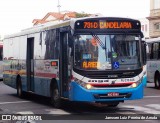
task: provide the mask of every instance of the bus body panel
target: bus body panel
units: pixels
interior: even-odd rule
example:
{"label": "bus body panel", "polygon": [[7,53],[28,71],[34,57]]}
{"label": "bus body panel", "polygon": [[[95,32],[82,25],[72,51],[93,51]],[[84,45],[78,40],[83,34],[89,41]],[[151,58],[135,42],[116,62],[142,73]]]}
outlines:
{"label": "bus body panel", "polygon": [[41,78],[35,77],[34,80],[35,81],[34,88],[34,93],[40,95],[49,97],[50,95],[50,85],[51,79],[47,78]]}
{"label": "bus body panel", "polygon": [[154,79],[156,71],[159,72],[160,72],[160,61],[156,60],[148,60],[147,63],[147,78],[149,82],[154,82]]}
{"label": "bus body panel", "polygon": [[[54,59],[55,60],[34,60],[34,86],[34,93],[40,95],[46,96],[50,96],[50,87],[51,79],[54,78],[57,80],[59,78],[56,78],[58,73],[58,64],[58,60]],[[18,63],[19,65],[16,69],[20,66],[24,69],[18,70],[5,71],[4,74],[4,83],[10,86],[11,87],[16,88],[16,83],[17,75],[20,75],[22,83],[22,90],[27,92],[27,79],[26,74],[25,65],[24,61],[22,61]],[[12,63],[16,64],[14,59],[14,61],[10,61],[6,66],[6,61],[5,63],[5,67],[12,65],[14,64]],[[56,66],[51,66],[50,63],[52,62],[56,62],[57,64]]]}
{"label": "bus body panel", "polygon": [[147,73],[143,78],[143,84],[145,88],[147,85],[148,78],[147,77]]}
{"label": "bus body panel", "polygon": [[[35,77],[34,80],[35,81],[34,86],[34,93],[40,95],[50,97],[50,85],[51,79],[49,78],[41,78]],[[4,83],[5,84],[16,89],[17,88],[16,85],[16,79],[17,75],[6,74],[5,73],[4,78],[13,78],[11,79],[5,80]],[[21,76],[22,85],[22,89],[24,92],[28,92],[27,87],[27,85],[26,76]]]}

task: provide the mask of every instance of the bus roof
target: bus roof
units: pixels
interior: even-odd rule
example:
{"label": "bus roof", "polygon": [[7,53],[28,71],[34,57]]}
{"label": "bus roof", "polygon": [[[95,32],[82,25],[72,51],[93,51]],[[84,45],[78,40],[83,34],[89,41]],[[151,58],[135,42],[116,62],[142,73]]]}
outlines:
{"label": "bus roof", "polygon": [[[71,26],[72,29],[74,29],[74,26],[76,25],[74,25],[77,20],[93,19],[104,18],[117,19],[121,19],[136,20],[134,19],[129,18],[113,17],[86,17],[82,18],[76,18],[69,20],[61,22],[49,22],[42,24],[34,26],[33,27],[22,30],[21,31],[21,32],[15,34],[7,35],[3,38],[6,39],[16,37],[23,36],[31,34],[40,32],[45,31],[52,29],[53,29],[66,26]],[[136,21],[138,21],[137,19]]]}
{"label": "bus roof", "polygon": [[3,38],[6,39],[16,37],[23,36],[29,34],[37,33],[42,31],[46,31],[47,30],[56,28],[60,27],[67,26],[70,24],[70,21],[65,21],[63,22],[58,22],[58,24],[53,22],[49,22],[44,24],[36,25],[38,26],[33,26],[33,27],[22,30],[21,31],[21,32],[15,34],[7,35]]}

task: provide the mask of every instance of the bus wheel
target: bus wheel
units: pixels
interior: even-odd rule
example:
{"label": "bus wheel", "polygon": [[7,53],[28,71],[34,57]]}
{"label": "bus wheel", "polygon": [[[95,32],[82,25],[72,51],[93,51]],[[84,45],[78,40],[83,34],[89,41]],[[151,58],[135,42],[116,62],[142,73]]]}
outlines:
{"label": "bus wheel", "polygon": [[155,85],[156,90],[157,89],[160,89],[160,80],[159,73],[156,73],[154,81]]}
{"label": "bus wheel", "polygon": [[51,104],[56,108],[61,108],[61,106],[62,100],[61,100],[59,91],[57,86],[55,86],[51,92]]}
{"label": "bus wheel", "polygon": [[17,96],[21,98],[23,97],[23,93],[22,88],[21,79],[22,78],[18,77],[17,82]]}

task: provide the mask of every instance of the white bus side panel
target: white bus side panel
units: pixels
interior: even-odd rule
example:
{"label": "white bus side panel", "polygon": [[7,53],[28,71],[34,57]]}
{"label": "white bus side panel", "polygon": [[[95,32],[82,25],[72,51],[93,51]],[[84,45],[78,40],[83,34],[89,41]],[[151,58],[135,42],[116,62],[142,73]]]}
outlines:
{"label": "white bus side panel", "polygon": [[160,72],[160,61],[156,60],[152,61],[152,60],[148,61],[147,62],[147,78],[149,82],[154,82],[154,80],[155,72],[158,71]]}

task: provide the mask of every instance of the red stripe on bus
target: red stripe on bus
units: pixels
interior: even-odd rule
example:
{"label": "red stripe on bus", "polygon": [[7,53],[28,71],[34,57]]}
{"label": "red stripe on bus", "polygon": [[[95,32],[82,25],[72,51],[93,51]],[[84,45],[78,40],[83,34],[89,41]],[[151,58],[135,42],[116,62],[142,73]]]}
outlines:
{"label": "red stripe on bus", "polygon": [[57,75],[52,73],[35,73],[35,76],[42,77],[55,78],[57,77]]}

